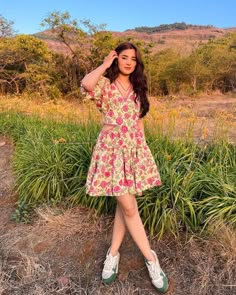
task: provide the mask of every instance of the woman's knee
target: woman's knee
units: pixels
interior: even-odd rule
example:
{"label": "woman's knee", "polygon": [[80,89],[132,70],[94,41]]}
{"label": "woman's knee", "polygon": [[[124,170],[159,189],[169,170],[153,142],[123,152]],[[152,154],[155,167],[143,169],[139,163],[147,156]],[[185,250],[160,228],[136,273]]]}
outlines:
{"label": "woman's knee", "polygon": [[125,196],[121,196],[117,197],[117,201],[121,209],[124,216],[128,217],[132,217],[136,214],[138,209],[137,206],[137,202],[135,197],[131,195],[123,195]]}

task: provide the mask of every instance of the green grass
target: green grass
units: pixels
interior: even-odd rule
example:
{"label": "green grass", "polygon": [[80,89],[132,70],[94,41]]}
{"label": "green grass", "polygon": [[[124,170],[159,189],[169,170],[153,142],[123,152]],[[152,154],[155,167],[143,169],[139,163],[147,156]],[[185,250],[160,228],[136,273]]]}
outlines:
{"label": "green grass", "polygon": [[[236,188],[236,146],[221,140],[207,145],[197,145],[191,140],[181,139],[173,140],[162,132],[147,132],[147,141],[157,163],[162,179],[163,185],[146,191],[143,196],[138,198],[140,214],[146,227],[152,236],[162,237],[165,232],[169,231],[177,236],[180,230],[197,231],[202,231],[211,223],[221,220],[234,226],[236,225],[236,200],[235,196]],[[0,133],[11,138],[15,144],[14,158],[12,163],[16,178],[16,187],[19,197],[18,203],[19,207],[36,206],[43,203],[52,204],[64,204],[68,206],[80,205],[94,208],[100,213],[113,213],[115,206],[114,198],[101,197],[97,198],[86,196],[84,187],[93,147],[100,127],[95,121],[91,120],[86,125],[63,122],[59,123],[53,120],[40,119],[35,116],[27,116],[12,112],[0,113]]]}

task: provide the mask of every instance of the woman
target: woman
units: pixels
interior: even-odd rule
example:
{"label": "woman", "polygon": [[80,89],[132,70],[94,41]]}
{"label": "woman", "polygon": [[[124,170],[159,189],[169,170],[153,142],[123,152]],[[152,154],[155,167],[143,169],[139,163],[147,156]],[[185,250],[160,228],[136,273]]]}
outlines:
{"label": "woman", "polygon": [[92,196],[115,196],[117,203],[111,245],[107,253],[102,274],[102,281],[109,284],[117,277],[120,255],[118,251],[124,238],[127,228],[143,255],[153,284],[157,290],[164,293],[168,288],[168,280],[161,268],[156,254],[151,248],[142,222],[139,213],[135,195],[142,195],[142,191],[152,187],[161,185],[160,176],[150,150],[146,144],[142,119],[149,110],[149,103],[147,97],[147,84],[144,72],[144,66],[139,52],[135,45],[129,42],[124,42],[110,52],[101,65],[84,77],[81,83],[82,90],[86,92],[88,97],[96,100],[96,105],[103,114],[103,126],[94,148],[86,184],[86,193]]}

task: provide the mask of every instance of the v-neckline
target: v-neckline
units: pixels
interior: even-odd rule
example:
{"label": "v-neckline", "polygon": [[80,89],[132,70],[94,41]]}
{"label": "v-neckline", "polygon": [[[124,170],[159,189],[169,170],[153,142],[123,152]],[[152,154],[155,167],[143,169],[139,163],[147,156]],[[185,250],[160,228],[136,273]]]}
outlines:
{"label": "v-neckline", "polygon": [[120,94],[123,99],[127,99],[133,91],[133,87],[131,86],[129,90],[130,91],[128,91],[126,96],[123,96],[123,95],[120,90],[116,82],[114,80],[113,84],[114,84],[116,88],[118,93]]}

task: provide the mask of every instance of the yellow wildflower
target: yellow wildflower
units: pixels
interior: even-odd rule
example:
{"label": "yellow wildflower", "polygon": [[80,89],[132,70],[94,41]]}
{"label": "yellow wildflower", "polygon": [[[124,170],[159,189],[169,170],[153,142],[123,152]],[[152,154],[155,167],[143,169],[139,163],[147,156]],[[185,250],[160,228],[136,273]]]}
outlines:
{"label": "yellow wildflower", "polygon": [[58,141],[58,142],[63,143],[67,142],[66,141],[64,138],[60,138]]}

